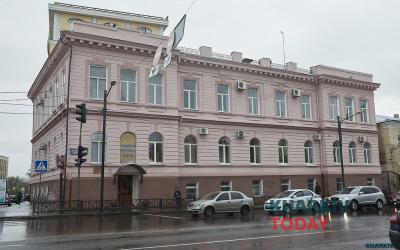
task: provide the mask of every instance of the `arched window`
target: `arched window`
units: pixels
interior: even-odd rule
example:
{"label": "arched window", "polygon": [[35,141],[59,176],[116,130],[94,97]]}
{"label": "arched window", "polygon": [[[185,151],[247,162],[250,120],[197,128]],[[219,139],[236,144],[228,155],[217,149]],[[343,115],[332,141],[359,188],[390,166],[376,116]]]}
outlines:
{"label": "arched window", "polygon": [[152,163],[158,163],[163,161],[163,139],[161,134],[157,132],[153,132],[149,137],[149,161]]}
{"label": "arched window", "polygon": [[121,135],[120,140],[120,163],[129,163],[127,162],[135,163],[136,161],[136,135],[130,132],[126,132]]}
{"label": "arched window", "polygon": [[313,146],[311,141],[309,140],[307,140],[304,144],[305,163],[307,164],[311,164],[314,163],[313,158]]}
{"label": "arched window", "polygon": [[333,144],[333,149],[334,163],[336,164],[340,164],[341,162],[340,149],[340,145],[339,141],[335,141]]}
{"label": "arched window", "polygon": [[356,157],[356,143],[352,141],[352,142],[349,143],[349,160],[350,164],[355,164],[357,162]]}
{"label": "arched window", "polygon": [[[101,162],[102,158],[102,133],[98,132],[99,133],[95,133],[92,137],[91,144],[91,161],[94,162]],[[106,153],[105,157],[107,155]],[[106,144],[105,145],[106,147]]]}
{"label": "arched window", "polygon": [[219,163],[222,164],[229,164],[230,162],[230,141],[228,137],[221,137],[219,141]]}
{"label": "arched window", "polygon": [[371,164],[371,145],[367,142],[365,143],[364,144],[364,163],[367,164]]}
{"label": "arched window", "polygon": [[197,163],[197,142],[195,136],[191,135],[189,135],[185,137],[184,142],[185,163],[189,164],[193,164]]}
{"label": "arched window", "polygon": [[288,143],[286,139],[281,139],[278,144],[279,159],[279,163],[288,163]]}
{"label": "arched window", "polygon": [[260,142],[257,138],[253,138],[250,142],[250,163],[253,164],[257,164],[261,163],[261,155],[260,146]]}

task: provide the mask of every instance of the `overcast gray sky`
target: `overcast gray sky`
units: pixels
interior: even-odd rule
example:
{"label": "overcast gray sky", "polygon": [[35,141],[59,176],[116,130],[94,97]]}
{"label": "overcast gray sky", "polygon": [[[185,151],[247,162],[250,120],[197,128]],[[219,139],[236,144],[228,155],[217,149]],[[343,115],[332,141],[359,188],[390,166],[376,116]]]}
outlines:
{"label": "overcast gray sky", "polygon": [[[376,94],[376,114],[390,115],[400,112],[399,90],[400,78],[399,68],[400,46],[400,1],[366,0],[353,1],[347,0],[278,1],[232,0],[197,0],[187,16],[185,36],[180,45],[196,48],[202,45],[212,46],[214,51],[228,54],[232,51],[241,51],[244,57],[254,58],[269,57],[276,63],[283,63],[282,42],[279,30],[285,31],[286,54],[287,60],[297,62],[298,66],[306,68],[315,65],[322,64],[374,74],[374,81],[382,84]],[[48,34],[48,1],[44,0],[29,1],[25,0],[0,0],[1,9],[0,22],[0,91],[28,91],[33,81],[47,57],[46,46]],[[0,113],[0,155],[10,156],[9,175],[23,176],[30,166],[31,152],[32,115],[13,115]],[[106,0],[64,0],[68,3],[159,16],[169,16],[170,26],[165,34],[174,27],[193,0]],[[0,112],[32,112],[32,107],[0,105]],[[0,100],[16,98],[26,98],[26,94],[0,94]],[[29,100],[12,103],[30,104]]]}

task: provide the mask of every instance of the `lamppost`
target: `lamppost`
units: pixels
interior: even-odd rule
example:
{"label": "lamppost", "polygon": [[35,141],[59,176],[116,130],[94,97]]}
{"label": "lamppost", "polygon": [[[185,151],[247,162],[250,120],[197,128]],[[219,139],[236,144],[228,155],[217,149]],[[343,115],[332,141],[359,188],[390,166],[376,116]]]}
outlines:
{"label": "lamppost", "polygon": [[342,122],[351,118],[355,116],[364,112],[365,111],[360,111],[356,113],[343,119],[340,119],[340,117],[338,114],[337,119],[338,133],[339,137],[340,155],[341,172],[342,186],[342,190],[346,189],[345,188],[344,169],[343,159],[342,140]]}
{"label": "lamppost", "polygon": [[104,194],[104,178],[105,150],[105,143],[106,129],[106,125],[107,105],[107,98],[112,88],[116,83],[116,81],[111,81],[111,85],[108,92],[106,88],[104,91],[103,106],[103,121],[102,140],[102,150],[101,169],[101,178],[100,189],[101,187],[100,194],[100,210],[101,214],[103,212]]}

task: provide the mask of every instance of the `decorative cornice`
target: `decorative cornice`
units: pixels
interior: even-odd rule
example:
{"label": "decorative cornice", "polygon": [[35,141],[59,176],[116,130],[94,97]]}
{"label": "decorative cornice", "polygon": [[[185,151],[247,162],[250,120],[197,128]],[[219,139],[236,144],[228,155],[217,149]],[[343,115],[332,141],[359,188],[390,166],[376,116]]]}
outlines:
{"label": "decorative cornice", "polygon": [[319,74],[318,79],[320,83],[329,84],[340,86],[350,87],[367,89],[369,90],[373,90],[373,91],[378,89],[380,85],[379,83],[369,82],[354,79],[348,78],[344,78],[336,76],[328,75],[320,75]]}

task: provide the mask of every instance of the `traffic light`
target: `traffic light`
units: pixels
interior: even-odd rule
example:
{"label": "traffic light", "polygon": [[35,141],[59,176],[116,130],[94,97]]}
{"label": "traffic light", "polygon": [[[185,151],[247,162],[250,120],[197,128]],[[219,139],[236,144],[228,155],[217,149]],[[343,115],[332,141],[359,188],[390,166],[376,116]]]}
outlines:
{"label": "traffic light", "polygon": [[76,120],[80,121],[82,123],[86,123],[86,115],[87,111],[86,108],[86,104],[84,103],[80,103],[82,104],[78,104],[77,103],[76,108],[78,108],[77,112],[76,110],[76,114],[80,115],[80,117],[76,117]]}
{"label": "traffic light", "polygon": [[75,164],[76,167],[80,167],[81,165],[82,164],[88,160],[82,157],[86,157],[88,154],[88,148],[86,147],[84,147],[80,145],[79,147],[78,145],[78,158],[75,159],[76,163]]}

